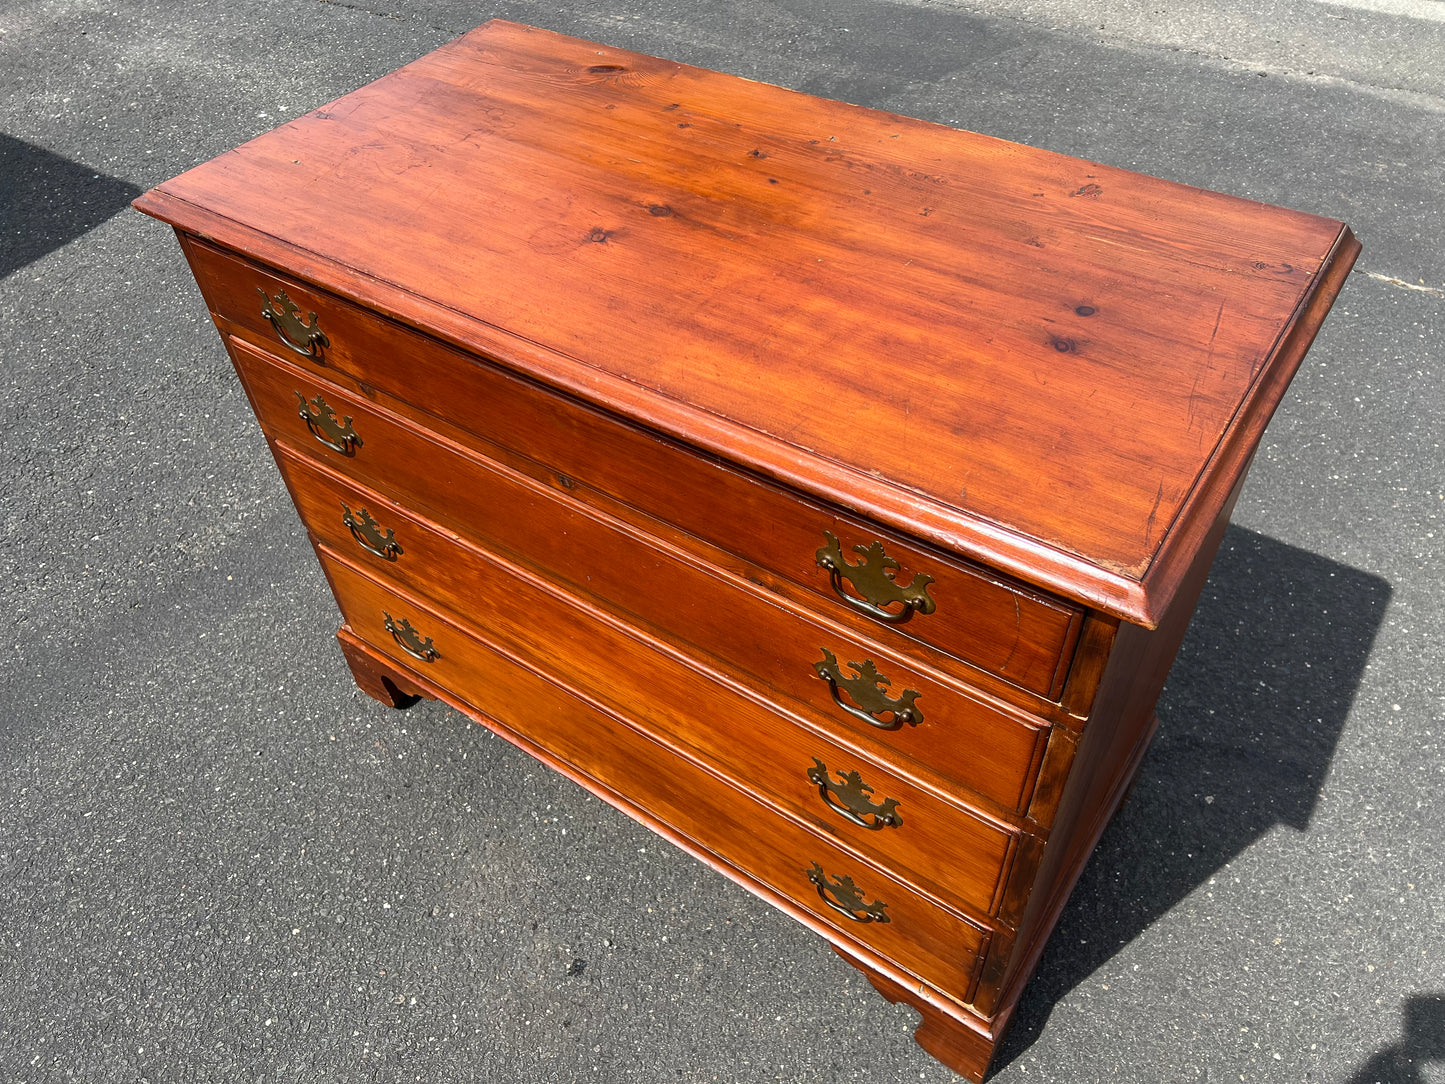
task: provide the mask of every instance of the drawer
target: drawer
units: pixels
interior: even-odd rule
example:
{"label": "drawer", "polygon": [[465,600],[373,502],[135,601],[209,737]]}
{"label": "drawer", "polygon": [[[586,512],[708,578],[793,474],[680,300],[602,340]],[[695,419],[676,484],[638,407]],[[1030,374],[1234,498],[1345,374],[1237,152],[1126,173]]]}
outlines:
{"label": "drawer", "polygon": [[[454,695],[611,793],[615,805],[637,808],[843,934],[865,944],[925,981],[959,992],[972,990],[988,930],[938,905],[795,824],[624,722],[622,717],[561,688],[432,611],[394,593],[321,551],[324,566],[351,630],[399,664]],[[394,624],[407,621],[430,637],[436,655],[429,661],[414,660],[383,628],[389,617]],[[845,876],[856,887],[858,899],[851,899]],[[850,902],[851,915],[837,909]],[[828,897],[812,878],[833,892]]]}
{"label": "drawer", "polygon": [[[384,530],[400,531],[402,555],[383,560],[388,571],[454,608],[477,594],[477,584],[452,564],[448,543],[412,524],[405,507],[614,607],[658,637],[686,645],[690,654],[704,653],[765,697],[803,715],[846,744],[952,787],[963,786],[1016,815],[1028,808],[1048,731],[1020,712],[986,702],[801,613],[790,611],[749,585],[688,564],[684,553],[665,549],[514,472],[462,455],[332,387],[316,383],[236,346],[233,352],[304,517],[313,531],[345,552],[371,560],[344,522],[343,500],[357,518],[365,507]],[[315,413],[317,397],[364,442],[348,456],[315,439],[298,415],[302,398]],[[322,477],[301,464],[316,460],[397,501],[380,511],[375,493],[343,492],[347,482]],[[348,444],[338,434],[321,431],[331,444]]]}
{"label": "drawer", "polygon": [[[915,785],[890,770],[781,715],[735,687],[709,677],[617,624],[588,612],[520,568],[495,562],[478,550],[444,541],[413,526],[403,536],[401,562],[415,556],[433,558],[443,589],[425,584],[426,593],[447,595],[445,606],[468,631],[626,716],[662,742],[707,765],[875,866],[894,872],[938,898],[977,915],[995,914],[1002,904],[1006,874],[1017,851],[1017,831]],[[381,625],[356,631],[375,638]],[[322,544],[341,542],[329,531]]]}
{"label": "drawer", "polygon": [[[953,559],[585,406],[514,376],[487,360],[456,350],[348,303],[185,237],[188,256],[209,305],[227,331],[258,346],[371,390],[380,389],[435,417],[552,469],[554,483],[586,493],[595,490],[767,571],[758,580],[783,591],[799,587],[834,620],[907,651],[919,643],[1043,697],[1058,699],[1079,632],[1083,611],[965,562]],[[286,333],[283,292],[302,320]],[[326,344],[305,342],[312,311]],[[263,303],[277,315],[274,324],[263,313]]]}

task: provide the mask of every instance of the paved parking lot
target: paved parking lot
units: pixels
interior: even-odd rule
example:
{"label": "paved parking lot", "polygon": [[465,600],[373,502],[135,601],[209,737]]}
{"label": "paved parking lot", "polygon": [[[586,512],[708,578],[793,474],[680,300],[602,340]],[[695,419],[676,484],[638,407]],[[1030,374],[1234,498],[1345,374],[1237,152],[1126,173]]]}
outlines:
{"label": "paved parking lot", "polygon": [[435,703],[391,713],[355,689],[332,637],[338,613],[172,235],[125,205],[145,188],[389,71],[494,15],[1346,220],[1365,251],[1269,431],[1161,705],[1162,727],[1135,789],[1074,894],[995,1071],[997,1081],[1445,1081],[1445,398],[1445,5],[1437,0],[1152,5],[1071,0],[743,0],[577,4],[300,0],[209,2],[10,0],[0,7],[0,589],[12,644],[0,669],[0,1081],[585,1081],[868,1082],[954,1079],[912,1043],[913,1012],[884,1002],[819,939],[501,741]]}

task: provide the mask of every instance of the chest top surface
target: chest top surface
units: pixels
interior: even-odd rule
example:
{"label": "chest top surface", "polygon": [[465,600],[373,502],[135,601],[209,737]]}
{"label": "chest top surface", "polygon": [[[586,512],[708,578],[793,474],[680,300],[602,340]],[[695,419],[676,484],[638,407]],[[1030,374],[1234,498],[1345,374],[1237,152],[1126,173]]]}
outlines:
{"label": "chest top surface", "polygon": [[1151,623],[1168,601],[1193,533],[1221,507],[1359,248],[1341,223],[503,22],[492,22],[380,80],[161,185],[136,205],[183,228],[346,292],[387,313],[723,457],[1130,619]]}

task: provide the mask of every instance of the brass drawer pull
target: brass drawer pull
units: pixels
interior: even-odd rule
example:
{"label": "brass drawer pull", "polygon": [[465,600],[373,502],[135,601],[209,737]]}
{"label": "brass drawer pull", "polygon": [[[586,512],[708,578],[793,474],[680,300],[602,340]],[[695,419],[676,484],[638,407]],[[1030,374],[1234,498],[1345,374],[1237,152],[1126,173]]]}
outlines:
{"label": "brass drawer pull", "polygon": [[423,640],[407,619],[402,619],[399,624],[388,613],[384,612],[384,626],[396,642],[406,653],[419,660],[430,663],[435,661],[440,657],[434,646],[432,638],[428,637]]}
{"label": "brass drawer pull", "polygon": [[364,549],[381,558],[393,561],[404,552],[396,540],[393,529],[386,529],[384,536],[381,527],[364,507],[354,514],[344,500],[341,504],[343,511],[343,522],[348,528],[355,539]]}
{"label": "brass drawer pull", "polygon": [[[867,546],[853,545],[853,551],[864,556],[860,563],[850,563],[844,556],[840,541],[830,532],[824,531],[826,544],[816,552],[817,564],[829,572],[833,589],[841,600],[859,612],[888,623],[899,624],[908,621],[915,611],[927,615],[935,610],[935,602],[928,594],[928,585],[934,581],[931,575],[917,573],[906,587],[893,579],[899,563],[885,554],[881,542],[875,540]],[[845,591],[842,584],[845,578],[859,595]],[[896,610],[886,608],[898,604],[903,608]]]}
{"label": "brass drawer pull", "polygon": [[309,313],[309,324],[300,320],[300,311],[283,290],[272,300],[263,288],[258,287],[258,292],[263,297],[262,314],[272,325],[283,344],[296,353],[309,358],[319,358],[323,348],[330,346],[329,339],[319,327],[318,317],[314,311]]}
{"label": "brass drawer pull", "polygon": [[298,414],[318,441],[327,447],[344,455],[353,455],[356,449],[365,443],[353,429],[351,416],[345,416],[338,425],[335,410],[326,403],[319,393],[309,404],[302,392],[294,392],[300,404]]}
{"label": "brass drawer pull", "polygon": [[[826,648],[821,648],[825,659],[813,664],[816,673],[828,683],[835,703],[848,713],[878,728],[895,729],[903,725],[915,725],[923,722],[923,716],[915,701],[920,693],[915,690],[905,690],[898,698],[890,698],[883,689],[891,685],[890,679],[880,673],[872,660],[866,659],[861,663],[849,662],[848,666],[855,674],[850,677],[844,676],[836,656]],[[850,704],[841,697],[840,688],[848,694],[855,704]]]}
{"label": "brass drawer pull", "polygon": [[886,912],[887,904],[876,900],[870,903],[864,902],[860,891],[848,875],[834,875],[830,882],[822,867],[815,861],[807,872],[808,879],[816,886],[820,898],[831,908],[853,921],[861,923],[888,923],[890,919]]}
{"label": "brass drawer pull", "polygon": [[814,767],[807,769],[807,778],[819,788],[819,795],[828,806],[847,820],[864,828],[876,830],[886,827],[900,827],[903,821],[897,810],[898,801],[889,797],[877,806],[868,797],[875,792],[872,787],[864,783],[856,770],[846,772],[835,770],[839,782],[830,781],[827,767],[821,759],[814,757]]}

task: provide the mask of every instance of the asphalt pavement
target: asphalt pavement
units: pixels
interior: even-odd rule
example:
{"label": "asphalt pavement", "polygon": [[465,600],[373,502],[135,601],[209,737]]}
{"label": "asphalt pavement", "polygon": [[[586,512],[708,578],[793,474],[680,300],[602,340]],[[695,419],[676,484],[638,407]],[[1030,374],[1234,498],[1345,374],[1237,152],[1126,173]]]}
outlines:
{"label": "asphalt pavement", "polygon": [[0,1082],[84,1081],[879,1082],[955,1079],[912,1043],[913,1011],[886,1003],[820,939],[459,715],[431,703],[389,712],[355,689],[332,636],[339,615],[172,235],[126,206],[143,189],[392,70],[494,15],[1348,221],[1365,250],[1266,437],[1160,708],[1162,726],[1129,802],[1103,838],[1026,993],[996,1081],[1445,1082],[1445,389],[1445,4],[1438,0],[1116,3],[1081,0],[743,0],[574,4],[300,0],[3,0],[0,4],[0,600],[12,647],[0,656]]}

